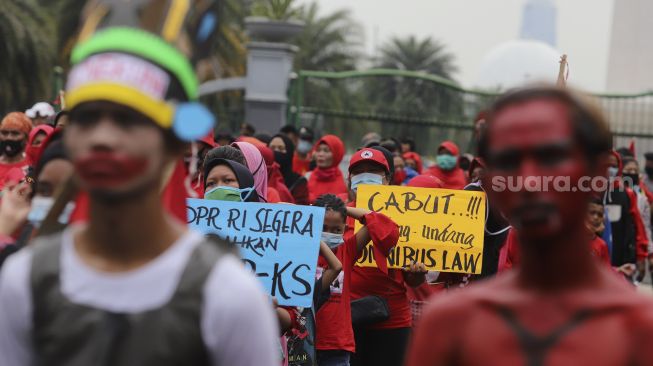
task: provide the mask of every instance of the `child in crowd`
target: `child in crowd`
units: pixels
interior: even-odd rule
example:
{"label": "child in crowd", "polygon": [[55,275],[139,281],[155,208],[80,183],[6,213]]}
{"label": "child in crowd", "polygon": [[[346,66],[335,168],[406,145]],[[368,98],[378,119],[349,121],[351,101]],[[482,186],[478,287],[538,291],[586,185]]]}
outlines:
{"label": "child in crowd", "polygon": [[313,295],[313,305],[309,308],[278,308],[277,313],[281,320],[281,326],[287,336],[288,366],[316,366],[317,362],[315,345],[316,343],[316,322],[315,315],[330,297],[330,285],[336,281],[342,270],[342,264],[336,255],[323,240],[320,243],[320,259],[325,263],[325,267],[318,267],[317,277],[314,288]]}
{"label": "child in crowd", "polygon": [[[398,238],[397,225],[384,215],[360,208],[346,207],[344,202],[339,198],[331,194],[320,195],[313,205],[326,208],[322,239],[331,249],[342,263],[343,269],[335,280],[330,283],[330,297],[317,313],[317,337],[316,344],[318,364],[321,366],[348,365],[351,355],[355,350],[354,334],[352,327],[350,298],[351,286],[351,274],[356,261],[363,251],[367,243],[371,241],[375,244],[384,238],[377,237],[379,232],[387,232],[389,227],[394,227],[394,233]],[[360,221],[365,226],[345,240],[343,236],[346,230],[346,221],[348,217]],[[318,261],[318,274],[327,268],[328,262],[321,256]]]}

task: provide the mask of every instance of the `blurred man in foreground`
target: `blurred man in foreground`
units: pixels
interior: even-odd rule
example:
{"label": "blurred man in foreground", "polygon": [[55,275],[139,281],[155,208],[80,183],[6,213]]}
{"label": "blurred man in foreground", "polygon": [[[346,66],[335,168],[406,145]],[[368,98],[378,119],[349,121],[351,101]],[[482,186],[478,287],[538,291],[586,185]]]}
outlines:
{"label": "blurred man in foreground", "polygon": [[429,306],[416,331],[407,361],[407,366],[448,365],[653,365],[653,300],[637,294],[630,285],[590,254],[590,245],[584,222],[592,192],[568,189],[504,189],[496,182],[529,177],[567,177],[574,185],[584,177],[606,176],[604,160],[611,146],[612,137],[603,118],[575,96],[564,90],[544,87],[514,91],[498,99],[489,114],[486,132],[479,141],[479,154],[487,163],[487,177],[492,186],[488,194],[517,230],[521,247],[521,263],[518,268],[487,282],[441,297]]}

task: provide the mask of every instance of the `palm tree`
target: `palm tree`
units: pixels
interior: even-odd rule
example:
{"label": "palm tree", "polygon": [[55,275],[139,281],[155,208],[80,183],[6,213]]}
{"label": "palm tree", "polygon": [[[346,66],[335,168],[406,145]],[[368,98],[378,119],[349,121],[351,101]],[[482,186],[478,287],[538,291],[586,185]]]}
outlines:
{"label": "palm tree", "polygon": [[306,24],[302,33],[298,38],[296,43],[299,47],[299,51],[295,58],[295,70],[339,71],[355,69],[359,54],[357,50],[361,45],[361,27],[349,15],[348,10],[339,10],[324,16],[318,16],[319,9],[317,3],[314,2],[302,8],[297,17]]}
{"label": "palm tree", "polygon": [[39,4],[56,20],[56,49],[57,63],[67,69],[69,65],[70,54],[75,43],[80,25],[82,11],[85,5],[89,1],[85,0],[38,0]]}
{"label": "palm tree", "polygon": [[[436,75],[448,80],[448,83],[438,83],[424,79],[403,77],[386,77],[370,79],[366,88],[370,102],[374,105],[375,113],[391,115],[401,118],[419,118],[444,122],[462,122],[463,101],[462,94],[447,84],[456,84],[452,77],[457,69],[455,65],[453,55],[448,52],[443,44],[429,37],[420,40],[413,36],[403,38],[393,38],[381,48],[380,57],[374,65],[378,68],[404,70]],[[423,144],[427,144],[429,140],[440,140],[433,133],[438,130],[424,127],[408,126],[401,124],[390,125],[384,124],[383,135],[389,136],[408,133],[421,139]]]}
{"label": "palm tree", "polygon": [[[450,89],[441,85],[419,79],[413,79],[398,77],[388,77],[381,79],[375,79],[370,89],[372,100],[378,101],[378,106],[386,112],[399,111],[415,116],[436,114],[438,115],[447,114],[451,109],[454,96]],[[404,39],[393,38],[381,48],[381,55],[375,66],[379,68],[415,71],[439,76],[451,80],[453,74],[457,69],[454,63],[454,57],[448,53],[443,45],[429,37],[418,41],[413,35]]]}
{"label": "palm tree", "polygon": [[393,38],[381,48],[381,55],[377,67],[384,68],[417,71],[441,76],[447,79],[453,80],[452,75],[458,70],[454,63],[454,56],[446,51],[446,47],[441,43],[429,37],[419,40],[413,35],[403,39],[399,38]]}
{"label": "palm tree", "polygon": [[53,21],[41,7],[33,0],[1,0],[0,5],[0,33],[2,37],[0,44],[0,58],[3,62],[0,73],[0,112],[4,113],[14,110],[22,110],[37,101],[44,100],[51,97],[51,80],[53,68],[55,42]]}
{"label": "palm tree", "polygon": [[[302,8],[298,18],[305,23],[305,28],[296,41],[300,51],[295,55],[294,70],[331,71],[345,71],[354,70],[360,57],[359,50],[362,46],[362,33],[360,25],[353,20],[347,10],[339,10],[320,16],[318,4],[314,2]],[[308,79],[304,86],[304,92],[303,105],[323,110],[340,111],[356,110],[366,102],[359,82],[350,80]],[[323,115],[321,119],[321,125],[313,125],[319,128],[328,126],[327,131],[344,136],[355,135],[355,130],[365,128],[362,124],[351,124],[349,119],[340,117]]]}
{"label": "palm tree", "polygon": [[284,21],[297,18],[297,17],[301,11],[301,7],[295,6],[295,0],[257,0],[252,7],[252,15],[264,17],[274,20]]}

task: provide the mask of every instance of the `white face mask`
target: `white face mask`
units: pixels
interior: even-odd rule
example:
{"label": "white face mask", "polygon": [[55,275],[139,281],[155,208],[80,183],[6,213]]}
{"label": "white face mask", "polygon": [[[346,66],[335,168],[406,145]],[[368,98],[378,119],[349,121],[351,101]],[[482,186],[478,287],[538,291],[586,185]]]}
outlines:
{"label": "white face mask", "polygon": [[358,186],[362,184],[373,185],[383,185],[383,177],[378,174],[372,173],[362,173],[351,177],[351,189],[353,192],[357,192]]}
{"label": "white face mask", "polygon": [[[54,198],[48,197],[35,196],[32,200],[31,204],[31,208],[27,218],[31,224],[38,228],[48,214],[54,203]],[[72,213],[75,207],[75,202],[69,202],[59,217],[58,221],[62,224],[67,224]]]}
{"label": "white face mask", "polygon": [[299,153],[304,154],[308,153],[312,149],[313,145],[308,141],[300,139],[298,143],[297,150]]}
{"label": "white face mask", "polygon": [[334,249],[341,245],[344,241],[343,238],[343,234],[336,234],[332,233],[322,232],[321,236],[321,240],[329,246],[329,248]]}

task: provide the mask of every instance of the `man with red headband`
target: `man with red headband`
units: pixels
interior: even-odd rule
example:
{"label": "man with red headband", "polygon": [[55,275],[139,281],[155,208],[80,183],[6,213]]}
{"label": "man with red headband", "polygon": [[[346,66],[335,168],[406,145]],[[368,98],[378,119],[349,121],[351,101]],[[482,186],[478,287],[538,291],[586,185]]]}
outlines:
{"label": "man with red headband", "polygon": [[29,134],[32,128],[31,122],[27,116],[21,112],[13,112],[6,115],[2,120],[0,124],[0,191],[4,186],[9,172],[19,170],[24,171],[29,163],[28,159],[26,159],[25,151]]}
{"label": "man with red headband", "polygon": [[497,99],[489,115],[486,132],[479,142],[480,155],[487,163],[487,180],[493,184],[487,193],[516,228],[521,248],[521,263],[518,268],[489,281],[440,297],[430,304],[416,330],[407,361],[407,366],[461,365],[653,365],[653,300],[638,293],[620,277],[590,254],[590,243],[584,222],[592,192],[586,189],[555,189],[555,184],[547,189],[502,189],[500,182],[523,180],[527,177],[563,177],[579,187],[584,179],[606,175],[605,159],[611,146],[612,137],[602,116],[566,90],[545,87],[513,91]]}
{"label": "man with red headband", "polygon": [[[203,138],[213,125],[213,117],[196,101],[198,84],[191,61],[200,56],[192,50],[204,50],[217,15],[206,1],[185,6],[157,1],[91,1],[85,13],[90,16],[80,35],[80,42],[72,51],[73,64],[66,88],[70,119],[62,141],[74,169],[74,179],[81,189],[89,193],[89,214],[87,223],[69,226],[63,232],[40,237],[8,259],[0,274],[0,360],[3,365],[22,366],[38,364],[77,366],[95,365],[152,366],[202,365],[259,366],[278,363],[277,327],[270,302],[256,279],[223,242],[214,241],[188,229],[185,223],[165,210],[162,192],[191,141]],[[200,40],[195,31],[203,24]],[[188,53],[176,48],[178,41]]]}

